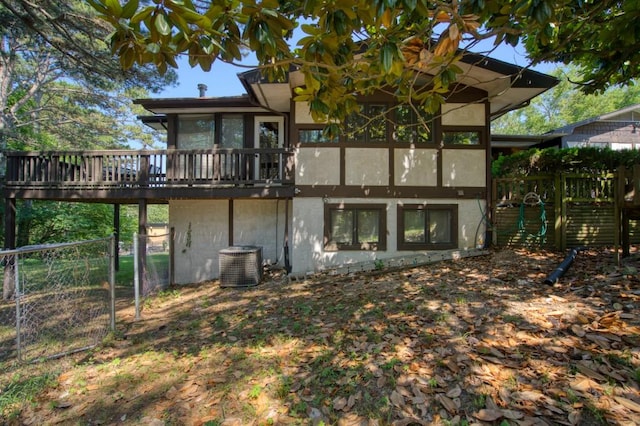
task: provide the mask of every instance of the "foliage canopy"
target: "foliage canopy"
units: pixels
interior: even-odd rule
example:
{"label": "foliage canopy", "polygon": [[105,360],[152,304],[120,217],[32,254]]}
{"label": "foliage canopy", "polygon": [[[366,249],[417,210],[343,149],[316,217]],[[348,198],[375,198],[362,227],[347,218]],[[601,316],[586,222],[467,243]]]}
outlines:
{"label": "foliage canopy", "polygon": [[[155,64],[161,72],[177,66],[176,57],[188,54],[190,64],[208,71],[214,61],[239,62],[245,49],[253,51],[263,72],[272,79],[281,78],[292,66],[303,72],[305,85],[297,93],[297,100],[310,102],[312,115],[318,120],[342,119],[356,108],[355,93],[365,94],[384,87],[393,87],[399,99],[416,103],[428,111],[435,111],[443,100],[442,96],[463,70],[456,65],[463,48],[468,49],[489,38],[495,45],[524,43],[533,62],[558,61],[577,63],[581,67],[584,89],[588,91],[600,91],[613,84],[625,83],[640,73],[640,29],[636,24],[640,11],[638,1],[588,0],[298,0],[284,2],[276,0],[127,0],[87,0],[114,29],[109,39],[112,50],[119,55],[122,66],[126,69],[138,64]],[[303,34],[295,47],[289,46],[298,28]],[[428,77],[421,85],[416,86],[419,74]]]}
{"label": "foliage canopy", "polygon": [[129,140],[140,139],[143,143],[151,139],[142,133],[141,124],[131,121],[136,116],[131,111],[131,98],[152,91],[157,91],[175,82],[175,73],[170,72],[161,77],[153,65],[136,66],[124,71],[105,40],[113,29],[108,23],[97,17],[97,12],[82,0],[52,1],[0,0],[0,147],[14,149],[78,149],[123,147]]}
{"label": "foliage canopy", "polygon": [[559,171],[581,173],[613,172],[620,166],[631,167],[635,164],[640,164],[640,150],[614,150],[591,147],[559,149],[554,148],[540,149],[532,149],[505,156],[501,156],[492,162],[492,177],[523,176],[541,174],[552,174]]}

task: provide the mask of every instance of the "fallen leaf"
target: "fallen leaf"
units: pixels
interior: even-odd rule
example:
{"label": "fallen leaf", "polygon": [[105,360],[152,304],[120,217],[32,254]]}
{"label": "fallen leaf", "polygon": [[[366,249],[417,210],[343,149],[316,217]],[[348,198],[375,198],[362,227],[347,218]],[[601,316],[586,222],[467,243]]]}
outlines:
{"label": "fallen leaf", "polygon": [[484,421],[491,422],[503,417],[503,414],[501,410],[489,409],[482,409],[477,412],[473,414],[473,416],[482,421]]}
{"label": "fallen leaf", "polygon": [[626,398],[617,396],[614,396],[614,399],[620,404],[626,408],[633,411],[640,413],[640,404],[636,403],[636,402]]}
{"label": "fallen leaf", "polygon": [[462,392],[462,391],[459,385],[456,385],[455,387],[450,390],[446,393],[446,396],[450,398],[456,398],[460,396]]}
{"label": "fallen leaf", "polygon": [[347,404],[347,399],[344,397],[337,397],[333,402],[333,406],[334,410],[339,411],[343,409]]}
{"label": "fallen leaf", "polygon": [[577,363],[576,367],[580,372],[586,376],[595,380],[603,381],[607,381],[606,377],[587,366],[581,363]]}
{"label": "fallen leaf", "polygon": [[394,405],[400,408],[402,408],[405,404],[404,398],[401,394],[394,390],[391,394],[390,399],[390,400],[393,404]]}
{"label": "fallen leaf", "polygon": [[458,411],[458,407],[457,406],[452,399],[442,394],[438,394],[435,399],[443,405],[443,406],[449,413],[454,414]]}

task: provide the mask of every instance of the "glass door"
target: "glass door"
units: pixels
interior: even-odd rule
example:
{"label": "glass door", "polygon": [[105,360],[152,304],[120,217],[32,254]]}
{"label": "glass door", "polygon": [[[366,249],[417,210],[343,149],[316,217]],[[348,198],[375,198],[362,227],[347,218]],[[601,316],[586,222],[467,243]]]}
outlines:
{"label": "glass door", "polygon": [[284,147],[284,118],[275,116],[257,116],[255,119],[255,148],[263,150],[256,154],[255,167],[255,178],[258,180],[270,181],[274,180],[282,180],[283,176],[281,160],[281,153],[280,149]]}

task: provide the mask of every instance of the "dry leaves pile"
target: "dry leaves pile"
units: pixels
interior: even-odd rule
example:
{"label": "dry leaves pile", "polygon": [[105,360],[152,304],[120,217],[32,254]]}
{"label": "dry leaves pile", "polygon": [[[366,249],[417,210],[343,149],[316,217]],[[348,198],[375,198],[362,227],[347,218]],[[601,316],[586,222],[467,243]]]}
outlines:
{"label": "dry leaves pile", "polygon": [[338,277],[322,275],[288,283],[275,278],[249,290],[220,289],[215,282],[167,291],[146,303],[142,321],[134,322],[129,302],[120,310],[122,337],[63,371],[56,387],[45,392],[36,405],[23,408],[18,424],[183,424],[230,425],[261,424],[413,425],[441,424],[552,425],[640,424],[640,277],[633,261],[617,268],[610,250],[580,252],[570,271],[553,287],[541,283],[562,260],[563,254],[504,250],[482,256],[406,269]]}

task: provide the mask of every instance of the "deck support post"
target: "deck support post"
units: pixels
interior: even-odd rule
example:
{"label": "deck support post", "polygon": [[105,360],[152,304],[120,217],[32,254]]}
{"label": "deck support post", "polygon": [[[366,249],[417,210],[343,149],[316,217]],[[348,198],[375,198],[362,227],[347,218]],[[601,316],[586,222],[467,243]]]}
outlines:
{"label": "deck support post", "polygon": [[114,209],[113,212],[113,218],[114,240],[115,248],[114,255],[115,271],[119,271],[119,259],[120,225],[120,204],[116,203],[112,205]]}

